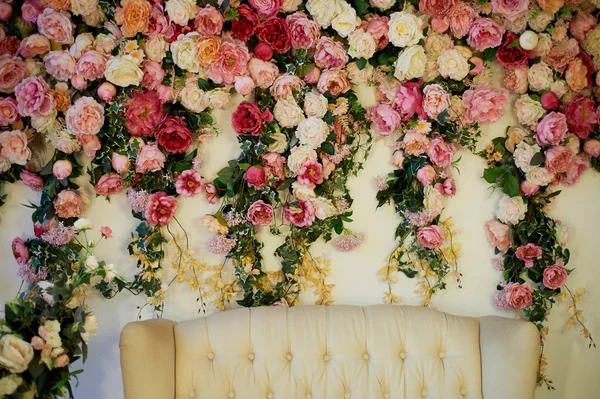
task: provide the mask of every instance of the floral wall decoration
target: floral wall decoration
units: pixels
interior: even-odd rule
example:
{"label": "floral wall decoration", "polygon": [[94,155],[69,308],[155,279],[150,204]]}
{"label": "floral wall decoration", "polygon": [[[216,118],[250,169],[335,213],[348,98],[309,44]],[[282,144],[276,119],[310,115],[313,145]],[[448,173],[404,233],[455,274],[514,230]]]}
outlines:
{"label": "floral wall decoration", "polygon": [[[144,296],[160,317],[170,284],[183,282],[198,294],[199,312],[211,301],[217,307],[297,304],[300,291],[312,287],[320,304],[332,303],[328,260],[310,253],[315,240],[331,241],[340,251],[350,251],[362,243],[363,233],[350,231],[352,201],[347,181],[362,169],[375,136],[391,147],[392,173],[377,180],[379,206],[392,205],[401,220],[395,234],[396,246],[379,276],[389,285],[384,300],[398,302],[391,288],[399,272],[416,280],[424,305],[430,306],[432,295],[445,289],[451,276],[460,284],[459,249],[450,220],[441,216],[446,198],[455,195],[456,151],[463,147],[484,156],[488,164],[482,177],[502,193],[496,217],[484,226],[497,254],[492,263],[504,276],[493,298],[501,309],[518,309],[546,335],[545,321],[552,306],[560,297],[572,301],[568,326],[580,325],[583,335],[595,346],[579,306],[584,292],[567,287],[569,255],[564,224],[551,218],[546,209],[558,194],[555,185],[573,185],[590,165],[600,171],[599,89],[600,35],[598,1],[538,0],[427,0],[399,2],[395,0],[254,0],[225,2],[185,0],[27,0],[23,2],[0,1],[0,188],[18,180],[40,193],[39,203],[30,204],[35,238],[13,240],[12,248],[24,283],[16,299],[6,304],[0,327],[0,397],[73,397],[71,382],[82,370],[70,371],[70,364],[87,358],[87,344],[98,325],[84,299],[96,290],[109,299],[124,290]],[[108,226],[100,229],[100,239],[90,239],[91,223],[82,217],[90,200],[89,187],[105,198],[126,191],[133,217],[140,219],[127,248],[139,270],[130,282],[93,254],[99,242],[113,236]],[[206,143],[218,133],[210,110],[225,108],[234,93],[244,97],[230,120],[242,153],[214,176],[205,176]],[[220,208],[202,220],[214,236],[203,250],[224,256],[221,264],[209,265],[199,260],[186,227],[176,216],[181,197],[197,197]],[[514,109],[519,123],[481,152],[477,152],[481,125],[499,121],[507,107]],[[274,273],[263,269],[263,237],[270,232],[284,240],[275,252],[282,269]],[[366,84],[376,87],[376,105],[364,109],[353,87]],[[493,62],[503,70],[503,89],[496,86]],[[541,355],[539,382],[548,384]],[[168,265],[175,276],[166,281]],[[518,97],[513,105],[509,92]]]}

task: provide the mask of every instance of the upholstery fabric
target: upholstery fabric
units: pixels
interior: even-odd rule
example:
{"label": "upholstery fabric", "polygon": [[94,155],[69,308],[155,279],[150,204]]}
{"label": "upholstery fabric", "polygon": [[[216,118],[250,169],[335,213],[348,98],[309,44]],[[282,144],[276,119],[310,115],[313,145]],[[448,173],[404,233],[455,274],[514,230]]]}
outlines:
{"label": "upholstery fabric", "polygon": [[[277,307],[238,309],[172,325],[171,336],[164,330],[169,328],[168,322],[159,323],[137,322],[124,327],[121,343],[125,399],[209,398],[254,399],[262,398],[303,399],[391,398],[396,399],[437,398],[453,399],[474,398],[533,398],[539,351],[539,335],[531,323],[494,317],[481,319],[481,329],[479,319],[454,316],[424,308],[386,305],[364,307],[348,306],[302,306],[290,308]],[[156,335],[151,338],[149,332],[156,328]]]}

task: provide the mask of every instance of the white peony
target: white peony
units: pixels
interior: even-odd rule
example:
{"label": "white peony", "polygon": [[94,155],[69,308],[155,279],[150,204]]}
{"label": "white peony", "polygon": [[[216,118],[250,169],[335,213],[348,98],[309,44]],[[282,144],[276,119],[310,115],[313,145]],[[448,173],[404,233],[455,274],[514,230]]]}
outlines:
{"label": "white peony", "polygon": [[443,50],[438,58],[437,62],[440,75],[446,78],[449,78],[457,81],[461,81],[468,75],[470,68],[467,59],[466,60],[456,48]]}
{"label": "white peony", "polygon": [[513,154],[516,166],[524,172],[527,173],[532,167],[530,164],[531,160],[536,153],[540,152],[541,149],[539,145],[535,144],[534,145],[530,145],[523,141],[517,145]]}
{"label": "white peony", "polygon": [[0,340],[0,367],[5,368],[11,373],[17,374],[26,371],[34,355],[33,347],[27,342],[11,334],[6,334]]}
{"label": "white peony", "polygon": [[196,6],[196,0],[168,0],[165,5],[165,9],[168,15],[172,22],[181,26],[185,26],[188,24],[189,20],[195,17],[197,11]]}
{"label": "white peony", "polygon": [[200,35],[194,31],[178,37],[177,40],[171,43],[171,50],[174,63],[180,68],[193,73],[198,73],[200,70],[200,64],[197,51],[196,42]]}
{"label": "white peony", "polygon": [[424,36],[421,28],[422,22],[420,18],[409,12],[402,11],[391,14],[389,22],[389,40],[395,47],[404,47],[417,44]]}
{"label": "white peony", "polygon": [[318,148],[326,139],[329,133],[329,126],[322,119],[314,117],[310,117],[300,122],[296,130],[296,136],[299,140],[301,144],[306,145],[314,149]]}
{"label": "white peony", "polygon": [[333,204],[331,200],[323,197],[318,197],[307,200],[312,204],[315,209],[315,215],[319,220],[323,220],[328,218],[337,214],[337,208]]}
{"label": "white peony", "polygon": [[331,22],[335,15],[336,7],[336,2],[340,0],[308,0],[306,4],[306,8],[313,18],[315,22],[321,26],[322,28],[326,28],[330,26]]}
{"label": "white peony", "polygon": [[191,81],[186,84],[179,94],[179,100],[182,105],[187,109],[192,112],[196,113],[200,113],[206,109],[209,105],[209,101],[206,96],[204,91],[200,89],[196,81]]}
{"label": "white peony", "polygon": [[554,80],[553,77],[553,71],[547,64],[543,62],[539,62],[531,66],[528,72],[528,80],[529,86],[532,90],[536,91],[549,90]]}
{"label": "white peony", "polygon": [[513,225],[524,219],[527,210],[527,206],[524,201],[522,197],[519,196],[513,197],[503,194],[500,200],[498,208],[496,212],[497,218],[502,222],[506,224]]}
{"label": "white peony", "polygon": [[275,140],[274,143],[270,144],[267,148],[269,152],[284,153],[288,146],[288,143],[286,135],[282,133],[278,132],[270,136],[271,139]]}
{"label": "white peony", "polygon": [[99,265],[99,263],[96,257],[97,256],[91,255],[87,257],[84,263],[85,266],[88,271],[96,269]]}
{"label": "white peony", "polygon": [[526,178],[530,183],[535,184],[541,186],[546,186],[551,183],[554,179],[554,174],[550,172],[544,167],[534,166],[529,169],[526,173]]}
{"label": "white peony", "polygon": [[360,25],[361,21],[359,17],[358,17],[354,8],[344,0],[336,0],[336,8],[335,15],[331,22],[331,26],[341,37],[345,38],[350,34]]}
{"label": "white peony", "polygon": [[93,229],[94,226],[90,220],[83,218],[79,218],[74,224],[74,228],[79,231],[81,231]]}
{"label": "white peony", "polygon": [[120,87],[135,86],[139,86],[143,77],[143,73],[137,64],[137,60],[128,54],[123,56],[110,58],[107,63],[104,75],[107,80],[108,81]]}
{"label": "white peony", "polygon": [[310,163],[317,162],[317,155],[316,151],[312,148],[306,145],[299,145],[291,149],[290,154],[288,158],[288,166],[293,173],[298,174],[300,170],[306,163]]}
{"label": "white peony", "polygon": [[326,113],[328,109],[328,101],[326,97],[319,93],[314,92],[310,92],[305,96],[304,101],[304,111],[308,117],[313,117],[322,118]]}
{"label": "white peony", "polygon": [[440,215],[444,207],[444,196],[436,189],[430,185],[425,187],[425,195],[424,199],[423,204],[427,210],[431,211],[435,216]]}
{"label": "white peony", "polygon": [[421,77],[424,73],[427,59],[424,48],[418,44],[407,48],[401,53],[395,63],[395,70],[394,75],[399,81],[408,80]]}
{"label": "white peony", "polygon": [[363,29],[358,29],[353,32],[349,35],[348,42],[350,47],[348,53],[351,57],[356,58],[361,58],[368,59],[372,57],[376,50],[377,45],[372,35]]}
{"label": "white peony", "polygon": [[517,119],[522,125],[531,126],[537,123],[540,118],[545,115],[546,112],[542,106],[540,102],[533,99],[526,94],[521,96],[520,98],[515,101],[515,108]]}
{"label": "white peony", "polygon": [[297,103],[293,96],[287,96],[287,97],[279,99],[276,103],[273,110],[273,116],[279,123],[283,127],[287,127],[289,128],[297,126],[301,121],[305,119],[304,113]]}
{"label": "white peony", "polygon": [[393,6],[396,2],[396,0],[370,0],[370,4],[374,7],[378,8],[379,10],[384,11],[388,9]]}
{"label": "white peony", "polygon": [[303,201],[307,201],[311,199],[316,197],[316,194],[312,188],[306,185],[304,185],[296,181],[296,182],[292,183],[292,190],[293,194],[298,200]]}

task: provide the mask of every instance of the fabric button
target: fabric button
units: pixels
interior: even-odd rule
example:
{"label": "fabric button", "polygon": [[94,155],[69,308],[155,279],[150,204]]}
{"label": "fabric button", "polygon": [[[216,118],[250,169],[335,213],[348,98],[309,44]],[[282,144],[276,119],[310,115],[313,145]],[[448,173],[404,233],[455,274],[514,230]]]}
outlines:
{"label": "fabric button", "polygon": [[214,354],[212,353],[208,353],[207,357],[209,358],[207,359],[213,360],[214,358]]}
{"label": "fabric button", "polygon": [[439,358],[443,359],[445,356],[445,354],[442,350],[441,353],[440,351],[438,355],[439,357]]}
{"label": "fabric button", "polygon": [[422,397],[426,397],[428,393],[424,388],[421,393]]}
{"label": "fabric button", "polygon": [[189,393],[189,397],[193,398],[193,397],[197,396],[196,395],[195,391],[190,391]]}
{"label": "fabric button", "polygon": [[465,388],[461,388],[460,393],[461,395],[465,395],[466,394],[466,390]]}
{"label": "fabric button", "polygon": [[387,392],[386,391],[383,395],[384,399],[389,399],[390,397],[389,393]]}
{"label": "fabric button", "polygon": [[323,359],[326,363],[327,362],[330,360],[330,356],[327,354],[326,353],[323,357]]}
{"label": "fabric button", "polygon": [[370,355],[367,353],[366,352],[363,356],[363,357],[365,360],[369,360],[370,359]]}
{"label": "fabric button", "polygon": [[292,361],[292,355],[293,354],[289,353],[286,355],[286,359],[290,361],[291,359]]}
{"label": "fabric button", "polygon": [[230,397],[228,398],[233,398],[235,397],[235,393],[232,391],[230,391],[228,396]]}
{"label": "fabric button", "polygon": [[345,393],[344,397],[345,399],[349,399],[350,397],[350,393]]}
{"label": "fabric button", "polygon": [[255,359],[255,355],[252,353],[251,352],[248,356],[248,359],[252,361],[253,360]]}
{"label": "fabric button", "polygon": [[400,354],[400,358],[403,359],[407,358],[406,357],[406,353],[402,352]]}
{"label": "fabric button", "polygon": [[274,397],[272,392],[268,392],[267,394],[267,398],[269,399],[273,399],[273,397]]}

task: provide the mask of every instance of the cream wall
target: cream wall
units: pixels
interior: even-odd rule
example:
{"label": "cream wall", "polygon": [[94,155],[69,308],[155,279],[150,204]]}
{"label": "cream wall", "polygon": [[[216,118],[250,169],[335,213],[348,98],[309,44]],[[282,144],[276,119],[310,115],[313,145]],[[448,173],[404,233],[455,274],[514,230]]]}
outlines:
{"label": "cream wall", "polygon": [[[374,146],[364,171],[350,182],[354,199],[354,222],[351,227],[366,234],[365,242],[353,252],[342,254],[329,245],[316,245],[312,254],[329,256],[332,263],[330,282],[334,283],[333,296],[337,304],[380,304],[386,286],[379,281],[377,273],[394,247],[393,235],[398,221],[392,207],[386,206],[376,211],[374,175],[384,175],[393,168],[388,163],[390,152],[380,140]],[[493,216],[497,199],[481,176],[485,162],[466,151],[461,151],[460,173],[457,177],[458,194],[448,203],[445,215],[451,216],[460,233],[456,238],[462,245],[460,269],[463,275],[463,288],[459,290],[451,282],[447,291],[433,300],[440,310],[456,314],[473,316],[490,315],[515,316],[512,312],[497,310],[492,303],[492,294],[501,274],[491,268],[490,262],[493,252],[484,235],[482,224]],[[588,293],[582,305],[587,319],[587,325],[600,343],[600,289],[594,279],[600,271],[600,246],[597,241],[600,234],[600,174],[589,171],[575,188],[564,188],[551,215],[567,222],[571,230],[570,248],[572,255],[571,267],[577,268],[569,279],[569,287],[585,287]],[[89,358],[80,377],[80,386],[75,389],[76,397],[90,399],[122,397],[118,344],[120,330],[126,323],[136,320],[139,306],[145,301],[126,292],[110,302],[96,296],[87,302],[98,315],[100,326],[99,334],[91,340]],[[563,328],[567,317],[567,304],[559,304],[552,313],[546,351],[549,363],[548,376],[555,383],[556,391],[539,388],[535,398],[552,399],[564,398],[588,399],[599,398],[600,386],[600,350],[590,350],[578,331]],[[39,201],[38,195],[19,183],[8,187],[8,203],[1,209],[0,234],[0,305],[14,297],[21,282],[16,275],[17,265],[10,254],[10,242],[17,235],[25,238],[32,235],[30,217],[31,211],[19,204]],[[97,226],[108,225],[114,230],[114,238],[102,244],[98,251],[99,258],[115,264],[122,275],[130,278],[135,272],[135,266],[126,251],[129,235],[138,223],[130,214],[126,196],[118,195],[109,203],[102,199],[95,199],[85,215]],[[238,155],[236,136],[229,125],[229,115],[241,99],[236,99],[228,109],[215,114],[222,133],[207,146],[208,162],[204,175],[210,179],[230,159]],[[218,209],[200,198],[180,200],[179,218],[191,234],[193,246],[208,263],[218,262],[221,258],[204,252],[204,242],[212,236],[201,226],[200,217]],[[164,317],[179,320],[197,317],[196,296],[183,286],[172,286],[166,303]],[[401,296],[404,304],[418,304],[418,297],[413,293],[414,281],[402,277],[393,288],[395,294]],[[503,132],[511,119],[508,115],[498,124],[484,128],[482,145]],[[267,237],[264,253],[268,268],[276,268],[278,264],[271,254],[278,244],[277,240]],[[372,102],[372,91],[365,89],[360,92],[366,106]],[[303,296],[303,303],[312,303],[311,294]],[[151,317],[150,312],[144,312],[143,318]]]}

